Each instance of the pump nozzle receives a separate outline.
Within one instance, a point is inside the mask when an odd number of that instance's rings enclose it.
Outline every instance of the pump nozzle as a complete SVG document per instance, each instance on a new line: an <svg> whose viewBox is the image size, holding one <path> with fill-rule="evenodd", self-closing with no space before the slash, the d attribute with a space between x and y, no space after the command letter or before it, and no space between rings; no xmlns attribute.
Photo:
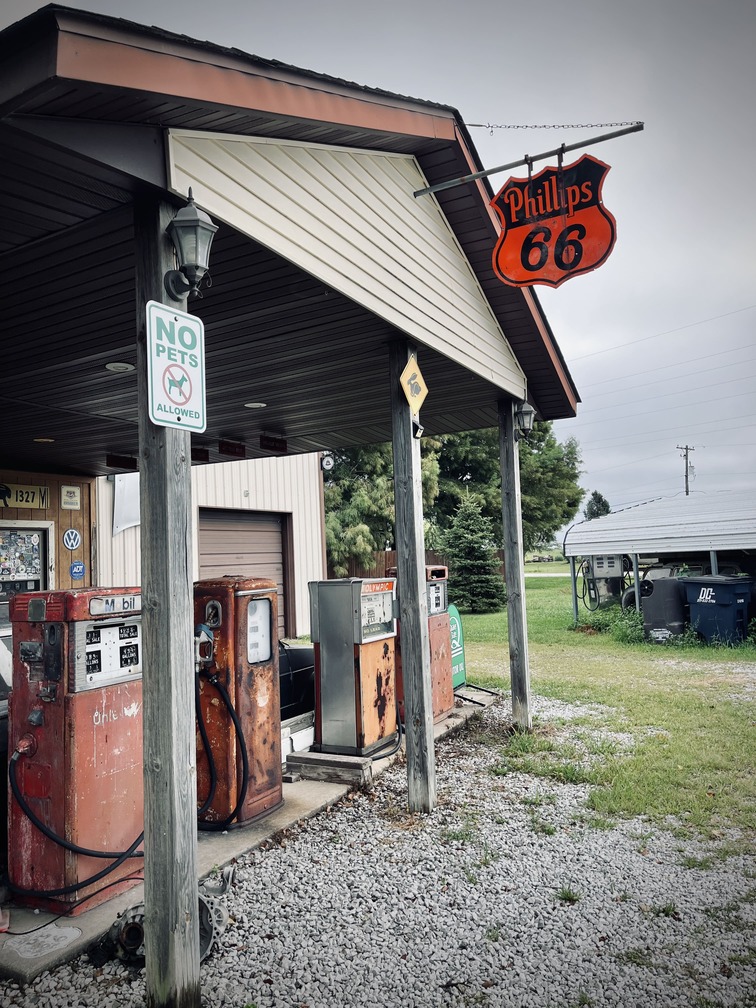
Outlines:
<svg viewBox="0 0 756 1008"><path fill-rule="evenodd" d="M30 733L26 733L17 741L15 748L15 753L32 756L36 753L38 746L36 737Z"/></svg>
<svg viewBox="0 0 756 1008"><path fill-rule="evenodd" d="M213 631L205 624L198 624L195 628L195 634L194 638L195 646L195 666L198 671L202 664L208 665L212 663L213 655Z"/></svg>

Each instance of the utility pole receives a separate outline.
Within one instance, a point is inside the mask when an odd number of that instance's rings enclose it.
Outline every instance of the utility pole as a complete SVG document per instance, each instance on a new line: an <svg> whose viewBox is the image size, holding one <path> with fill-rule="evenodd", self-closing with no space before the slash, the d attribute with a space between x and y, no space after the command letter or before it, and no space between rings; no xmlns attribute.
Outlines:
<svg viewBox="0 0 756 1008"><path fill-rule="evenodd" d="M685 476L684 480L685 484L685 492L686 496L689 495L689 474L692 467L689 463L689 453L696 449L695 448L687 445L683 446L678 445L677 447L683 454L682 456L685 460Z"/></svg>

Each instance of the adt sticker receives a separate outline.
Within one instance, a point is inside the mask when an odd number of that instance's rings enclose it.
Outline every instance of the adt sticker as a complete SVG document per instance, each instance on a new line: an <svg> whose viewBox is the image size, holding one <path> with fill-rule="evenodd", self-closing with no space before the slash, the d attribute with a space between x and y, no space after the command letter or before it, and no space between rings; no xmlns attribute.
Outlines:
<svg viewBox="0 0 756 1008"><path fill-rule="evenodd" d="M81 561L75 561L70 566L70 575L72 579L83 579L85 575L85 564Z"/></svg>

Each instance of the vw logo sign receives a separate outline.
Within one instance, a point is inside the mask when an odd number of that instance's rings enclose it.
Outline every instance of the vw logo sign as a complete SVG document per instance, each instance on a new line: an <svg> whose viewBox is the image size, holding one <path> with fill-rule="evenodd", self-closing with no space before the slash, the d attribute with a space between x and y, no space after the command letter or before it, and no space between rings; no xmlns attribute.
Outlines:
<svg viewBox="0 0 756 1008"><path fill-rule="evenodd" d="M76 529L67 529L63 535L63 543L65 547L72 551L78 548L81 544L81 535Z"/></svg>

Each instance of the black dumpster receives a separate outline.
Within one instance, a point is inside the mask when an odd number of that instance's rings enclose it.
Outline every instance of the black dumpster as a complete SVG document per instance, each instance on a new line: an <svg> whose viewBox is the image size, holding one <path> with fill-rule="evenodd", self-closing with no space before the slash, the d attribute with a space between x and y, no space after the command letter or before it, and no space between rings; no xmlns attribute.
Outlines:
<svg viewBox="0 0 756 1008"><path fill-rule="evenodd" d="M648 639L662 644L671 637L682 634L685 624L685 594L682 586L677 578L663 578L653 581L645 581L641 601L644 625L644 636Z"/></svg>
<svg viewBox="0 0 756 1008"><path fill-rule="evenodd" d="M748 610L752 592L753 579L735 576L717 575L703 575L696 577L684 577L679 579L683 586L690 609L690 624L709 642L716 640L726 643L734 643L745 639L748 625Z"/></svg>

